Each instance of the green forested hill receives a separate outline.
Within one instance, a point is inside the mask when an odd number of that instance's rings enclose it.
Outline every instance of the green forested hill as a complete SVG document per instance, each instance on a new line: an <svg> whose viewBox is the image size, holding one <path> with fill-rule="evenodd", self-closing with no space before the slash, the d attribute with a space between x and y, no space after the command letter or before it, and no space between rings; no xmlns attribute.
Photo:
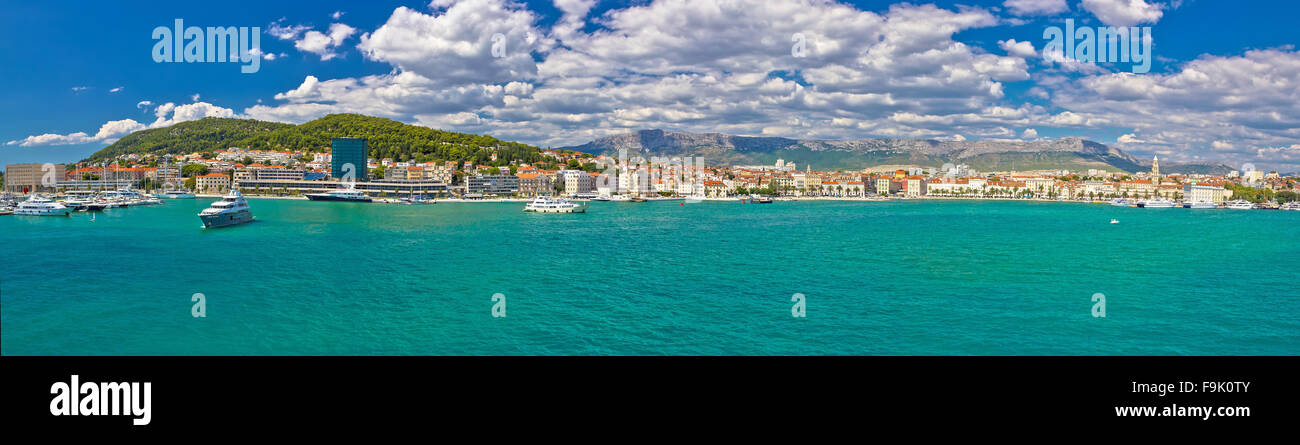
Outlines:
<svg viewBox="0 0 1300 445"><path fill-rule="evenodd" d="M128 154L185 154L211 151L233 147L256 149L328 151L333 137L356 137L368 139L371 158L415 159L421 162L444 160L489 163L491 151L496 151L501 161L517 161L536 162L543 159L537 147L519 143L502 141L494 137L443 131L382 118L351 114L334 114L299 125L283 124L246 119L210 118L180 123L169 127L138 131L91 155L87 160L92 161Z"/></svg>

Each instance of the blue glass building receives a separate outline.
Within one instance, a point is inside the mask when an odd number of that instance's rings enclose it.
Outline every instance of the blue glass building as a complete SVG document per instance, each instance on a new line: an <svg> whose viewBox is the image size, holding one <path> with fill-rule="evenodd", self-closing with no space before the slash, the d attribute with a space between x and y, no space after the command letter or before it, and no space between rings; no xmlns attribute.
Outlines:
<svg viewBox="0 0 1300 445"><path fill-rule="evenodd" d="M347 172L351 171L358 182L368 181L368 152L367 139L361 138L335 138L332 142L332 163L331 176L337 179L343 177ZM347 167L349 163L351 168Z"/></svg>

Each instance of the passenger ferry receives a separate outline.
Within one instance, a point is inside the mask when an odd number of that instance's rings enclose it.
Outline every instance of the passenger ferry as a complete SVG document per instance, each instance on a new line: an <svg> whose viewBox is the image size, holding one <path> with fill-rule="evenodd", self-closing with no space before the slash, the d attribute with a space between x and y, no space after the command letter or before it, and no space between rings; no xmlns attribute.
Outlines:
<svg viewBox="0 0 1300 445"><path fill-rule="evenodd" d="M346 188L332 191L326 193L308 194L304 195L310 200L315 201L333 201L356 202L372 202L372 198L351 187Z"/></svg>
<svg viewBox="0 0 1300 445"><path fill-rule="evenodd" d="M195 199L196 195L185 189L178 190L174 190L161 193L157 193L152 196L162 199Z"/></svg>
<svg viewBox="0 0 1300 445"><path fill-rule="evenodd" d="M53 201L38 195L34 195L26 201L20 203L14 211L14 215L43 216L68 216L73 212L72 208L68 207L61 203Z"/></svg>
<svg viewBox="0 0 1300 445"><path fill-rule="evenodd" d="M1227 203L1226 208L1236 210L1250 210L1255 208L1254 204L1248 201L1242 200L1235 200Z"/></svg>
<svg viewBox="0 0 1300 445"><path fill-rule="evenodd" d="M215 202L209 207L198 214L203 223L205 228L217 228L248 223L254 219L246 200L237 190L231 190L223 199Z"/></svg>
<svg viewBox="0 0 1300 445"><path fill-rule="evenodd" d="M525 205L524 212L551 213L584 213L588 206L564 199L543 197L538 197Z"/></svg>
<svg viewBox="0 0 1300 445"><path fill-rule="evenodd" d="M1138 207L1145 208L1174 208L1175 204L1174 202L1164 198L1157 198L1138 202Z"/></svg>

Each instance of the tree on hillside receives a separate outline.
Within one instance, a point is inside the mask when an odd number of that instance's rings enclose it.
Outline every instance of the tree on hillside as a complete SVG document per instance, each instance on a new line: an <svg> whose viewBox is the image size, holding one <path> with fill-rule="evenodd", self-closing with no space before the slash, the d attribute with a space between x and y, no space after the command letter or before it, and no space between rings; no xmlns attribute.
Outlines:
<svg viewBox="0 0 1300 445"><path fill-rule="evenodd" d="M209 173L209 169L206 165L202 164L188 164L181 168L181 172L183 177L191 177L204 175Z"/></svg>

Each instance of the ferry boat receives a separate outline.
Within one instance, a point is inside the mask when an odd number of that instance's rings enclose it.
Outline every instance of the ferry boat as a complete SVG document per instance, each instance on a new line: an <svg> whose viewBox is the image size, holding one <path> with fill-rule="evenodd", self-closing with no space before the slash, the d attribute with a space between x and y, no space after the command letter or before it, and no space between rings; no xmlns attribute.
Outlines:
<svg viewBox="0 0 1300 445"><path fill-rule="evenodd" d="M134 201L134 205L162 205L163 203L159 198L152 196L145 195L138 198Z"/></svg>
<svg viewBox="0 0 1300 445"><path fill-rule="evenodd" d="M1190 202L1184 204L1184 208L1191 209L1217 209L1218 205L1212 202Z"/></svg>
<svg viewBox="0 0 1300 445"><path fill-rule="evenodd" d="M18 205L14 210L14 214L18 215L39 216L68 216L73 212L72 208L68 207L61 203L53 201L38 195L33 195L32 197Z"/></svg>
<svg viewBox="0 0 1300 445"><path fill-rule="evenodd" d="M196 195L185 189L175 190L162 193L157 193L152 196L162 199L195 199Z"/></svg>
<svg viewBox="0 0 1300 445"><path fill-rule="evenodd" d="M1235 200L1227 203L1225 207L1228 209L1239 210L1250 210L1255 208L1254 204L1248 201L1242 200Z"/></svg>
<svg viewBox="0 0 1300 445"><path fill-rule="evenodd" d="M315 201L333 201L356 202L372 202L372 198L351 187L346 188L332 191L326 193L308 194L304 195L310 200Z"/></svg>
<svg viewBox="0 0 1300 445"><path fill-rule="evenodd" d="M422 195L417 196L413 196L399 199L400 204L412 205L416 205L435 204L437 201Z"/></svg>
<svg viewBox="0 0 1300 445"><path fill-rule="evenodd" d="M525 205L524 212L551 213L584 213L588 206L565 199L542 197L538 197Z"/></svg>
<svg viewBox="0 0 1300 445"><path fill-rule="evenodd" d="M245 198L236 190L231 190L223 199L215 202L210 207L197 214L203 223L205 228L216 228L242 224L251 222L254 218Z"/></svg>
<svg viewBox="0 0 1300 445"><path fill-rule="evenodd" d="M1174 202L1164 198L1157 198L1138 202L1138 207L1145 208L1174 208L1175 206Z"/></svg>

